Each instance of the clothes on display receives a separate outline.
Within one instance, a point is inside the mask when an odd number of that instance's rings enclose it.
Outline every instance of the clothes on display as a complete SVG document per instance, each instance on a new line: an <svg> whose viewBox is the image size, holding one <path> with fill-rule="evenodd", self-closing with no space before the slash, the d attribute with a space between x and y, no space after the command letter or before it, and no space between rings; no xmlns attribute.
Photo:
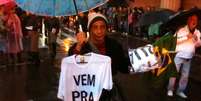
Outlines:
<svg viewBox="0 0 201 101"><path fill-rule="evenodd" d="M103 89L110 90L112 89L113 81L112 83L111 63L111 59L110 57L94 53L89 53L85 55L72 55L68 57L67 57L62 60L60 77L58 93L57 97L65 101L99 101L99 99L101 95Z"/></svg>
<svg viewBox="0 0 201 101"><path fill-rule="evenodd" d="M153 45L147 44L149 45L143 46L145 47L140 47L136 49L129 49L129 55L130 61L132 65L132 68L130 70L131 73L146 72L160 67L160 64L159 59L154 53L154 49Z"/></svg>

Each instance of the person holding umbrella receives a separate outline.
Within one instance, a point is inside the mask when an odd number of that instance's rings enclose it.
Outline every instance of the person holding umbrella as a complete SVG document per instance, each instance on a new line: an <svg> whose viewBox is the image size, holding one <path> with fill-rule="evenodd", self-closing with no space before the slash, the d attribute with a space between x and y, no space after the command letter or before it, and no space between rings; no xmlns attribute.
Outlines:
<svg viewBox="0 0 201 101"><path fill-rule="evenodd" d="M188 80L190 69L192 57L193 57L195 53L195 49L201 45L200 36L200 32L197 28L198 24L198 15L194 14L190 14L187 20L187 25L186 25L178 30L176 33L177 39L176 52L177 52L175 57L174 60L176 66L177 72L181 71L181 76L179 80L179 84L176 93L177 95L183 98L187 98L186 93L185 95L184 91L186 88L188 81ZM171 77L169 80L168 90L167 95L169 96L173 96L173 92L176 80L176 78L175 77Z"/></svg>
<svg viewBox="0 0 201 101"><path fill-rule="evenodd" d="M76 37L78 41L78 42L71 47L69 51L68 55L77 54L84 54L89 52L93 52L111 57L112 61L112 70L113 80L114 86L113 84L113 89L111 92L103 91L101 99L101 101L107 101L106 98L111 98L111 95L116 95L113 91L116 90L121 90L117 87L119 87L118 82L118 78L117 80L116 75L118 72L119 71L123 73L128 73L128 68L130 61L129 63L129 58L124 55L123 49L119 43L112 39L107 36L107 25L108 21L106 17L103 15L99 13L96 13L92 12L94 13L89 13L88 18L88 24L87 26L90 36L88 40L84 32L79 32ZM121 101L120 99L122 99L122 101L124 101L123 96L121 95L121 91L117 92L115 93L117 93L121 96L117 96L118 100L119 101Z"/></svg>

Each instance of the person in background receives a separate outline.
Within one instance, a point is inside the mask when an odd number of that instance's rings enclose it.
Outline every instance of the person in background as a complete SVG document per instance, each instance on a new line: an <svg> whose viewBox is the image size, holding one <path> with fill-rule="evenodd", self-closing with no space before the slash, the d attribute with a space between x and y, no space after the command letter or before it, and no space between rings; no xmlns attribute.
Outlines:
<svg viewBox="0 0 201 101"><path fill-rule="evenodd" d="M18 63L16 62L21 62L21 53L23 50L22 39L23 35L22 33L21 22L19 18L15 12L15 8L16 4L13 2L10 3L5 5L5 10L6 8L5 15L5 22L7 29L8 27L7 41L7 45L8 51L7 51L9 55L9 60L11 60L10 63L13 64Z"/></svg>
<svg viewBox="0 0 201 101"><path fill-rule="evenodd" d="M176 93L177 95L183 98L187 98L187 96L184 92L186 88L188 81L191 63L191 61L195 53L195 49L201 45L200 36L200 32L197 28L198 24L198 17L196 14L192 14L192 15L188 17L187 21L187 25L179 29L176 33L177 39L176 52L177 52L175 57L174 60L176 66L177 72L181 72L181 76L179 80L178 89L177 87ZM174 87L175 85L176 79L175 77L171 77L169 80L168 90L167 95L169 96L173 96Z"/></svg>
<svg viewBox="0 0 201 101"><path fill-rule="evenodd" d="M54 62L56 55L56 45L57 45L56 41L60 28L60 23L58 18L54 17L52 18L47 18L45 21L46 26L48 34L50 50L51 57L53 61Z"/></svg>
<svg viewBox="0 0 201 101"><path fill-rule="evenodd" d="M120 96L118 97L119 96L116 97L118 101L125 101L121 93L122 93L119 88L118 82L118 78L116 78L117 73L120 72L124 73L128 73L128 66L130 65L129 58L124 54L123 49L120 44L116 41L108 37L108 33L107 35L108 29L108 24L107 26L108 21L106 17L103 15L99 13L96 13L92 12L94 13L89 13L88 18L88 23L87 27L89 32L89 39L87 39L86 34L83 32L79 32L76 37L78 41L78 42L71 47L69 51L68 55L77 54L82 54L90 52L93 52L111 57L112 61L112 72L114 85L113 88L117 90ZM107 98L115 100L112 97L112 95L116 95L113 92L113 90L110 92L103 90L102 96L100 100L102 101L106 101L108 100Z"/></svg>
<svg viewBox="0 0 201 101"><path fill-rule="evenodd" d="M27 30L27 35L28 33L27 38L28 36L30 40L29 45L30 43L29 50L29 60L32 64L37 65L41 64L40 63L39 50L39 44L38 46L39 38L39 34L38 29L40 28L40 24L39 23L41 22L39 17L38 17L34 15L29 15L27 22L26 28Z"/></svg>
<svg viewBox="0 0 201 101"><path fill-rule="evenodd" d="M7 29L4 23L4 5L0 5L0 54L1 60L0 61L0 65L3 64L7 63L6 62L5 60L6 58L6 43Z"/></svg>

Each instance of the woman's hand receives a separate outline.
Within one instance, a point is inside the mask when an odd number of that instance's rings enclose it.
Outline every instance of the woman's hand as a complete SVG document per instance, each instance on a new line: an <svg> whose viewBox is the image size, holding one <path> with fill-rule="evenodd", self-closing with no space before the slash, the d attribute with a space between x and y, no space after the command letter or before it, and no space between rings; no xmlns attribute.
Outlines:
<svg viewBox="0 0 201 101"><path fill-rule="evenodd" d="M78 32L80 33L77 33L76 37L77 41L76 50L79 51L80 51L82 46L84 45L82 44L85 44L87 40L86 33L82 32Z"/></svg>

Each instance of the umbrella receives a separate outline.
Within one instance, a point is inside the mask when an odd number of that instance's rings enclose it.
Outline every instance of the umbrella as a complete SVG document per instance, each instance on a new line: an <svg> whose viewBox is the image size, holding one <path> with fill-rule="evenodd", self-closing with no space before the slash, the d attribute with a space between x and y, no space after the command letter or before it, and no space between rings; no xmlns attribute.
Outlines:
<svg viewBox="0 0 201 101"><path fill-rule="evenodd" d="M14 0L0 0L0 5L6 4L13 1Z"/></svg>
<svg viewBox="0 0 201 101"><path fill-rule="evenodd" d="M109 0L108 5L113 7L117 7L121 6L126 7L128 6L128 4L126 0Z"/></svg>
<svg viewBox="0 0 201 101"><path fill-rule="evenodd" d="M175 31L180 27L186 24L187 19L190 15L194 14L198 15L198 19L199 18L201 17L201 9L200 9L196 7L188 10L181 11L169 17L168 21L165 23L161 25L161 30L165 33L168 31Z"/></svg>
<svg viewBox="0 0 201 101"><path fill-rule="evenodd" d="M136 26L144 26L157 23L160 22L164 22L168 20L169 16L173 15L174 13L175 12L167 9L161 9L159 10L158 10L150 12L143 14L137 23Z"/></svg>
<svg viewBox="0 0 201 101"><path fill-rule="evenodd" d="M16 2L21 8L25 10L33 13L34 14L45 16L67 16L74 15L80 12L84 12L101 5L107 2L109 0L16 0Z"/></svg>

